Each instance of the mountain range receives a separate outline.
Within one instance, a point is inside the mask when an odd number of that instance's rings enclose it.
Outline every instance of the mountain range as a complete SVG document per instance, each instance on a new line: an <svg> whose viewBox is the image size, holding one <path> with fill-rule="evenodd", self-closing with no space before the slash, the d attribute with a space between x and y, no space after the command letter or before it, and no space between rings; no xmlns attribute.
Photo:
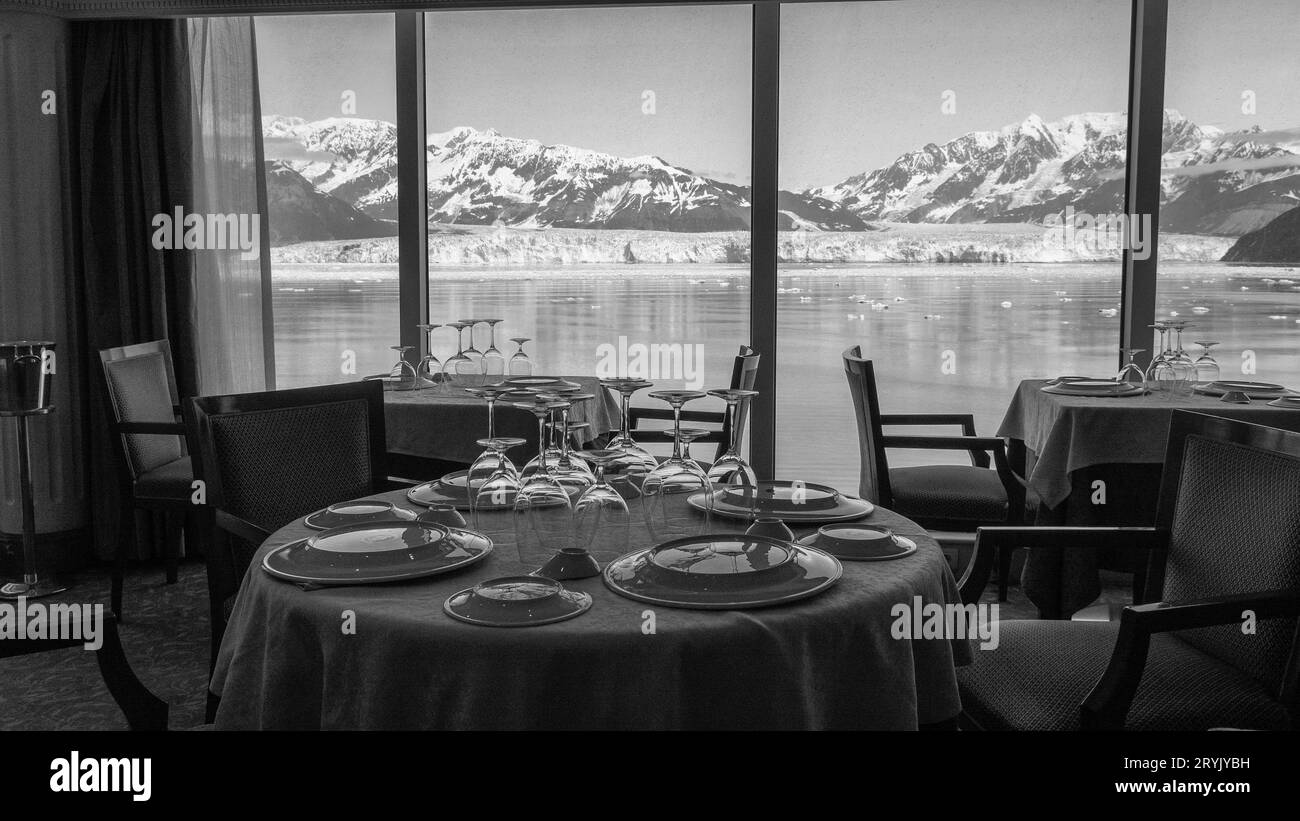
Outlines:
<svg viewBox="0 0 1300 821"><path fill-rule="evenodd" d="M854 175L833 185L779 193L780 230L865 231L886 223L1039 223L1069 206L1094 214L1123 212L1127 116L1121 113L1085 113L1046 122L1035 114L999 130L972 132L941 144L928 144L903 155L886 166ZM585 228L693 232L737 231L749 228L750 188L713 179L654 156L623 157L460 126L425 139L430 223L531 228ZM396 129L391 123L355 118L333 118L310 122L295 117L264 117L273 240L281 244L311 239L383 236L395 233L397 178ZM1164 112L1161 231L1229 237L1255 232L1295 206L1300 184L1300 132L1224 131L1195 123L1173 110Z"/></svg>

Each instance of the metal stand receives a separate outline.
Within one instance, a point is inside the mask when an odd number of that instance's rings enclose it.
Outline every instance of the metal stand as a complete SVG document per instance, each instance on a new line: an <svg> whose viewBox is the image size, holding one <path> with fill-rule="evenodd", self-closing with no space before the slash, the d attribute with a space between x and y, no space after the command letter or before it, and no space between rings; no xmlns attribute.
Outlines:
<svg viewBox="0 0 1300 821"><path fill-rule="evenodd" d="M0 411L0 417L13 417L16 421L20 486L22 511L23 581L4 584L0 589L0 599L36 598L63 592L68 588L49 579L40 579L36 571L36 549L35 516L31 470L30 445L28 431L28 417L49 414L54 408L47 407L39 409L26 411Z"/></svg>

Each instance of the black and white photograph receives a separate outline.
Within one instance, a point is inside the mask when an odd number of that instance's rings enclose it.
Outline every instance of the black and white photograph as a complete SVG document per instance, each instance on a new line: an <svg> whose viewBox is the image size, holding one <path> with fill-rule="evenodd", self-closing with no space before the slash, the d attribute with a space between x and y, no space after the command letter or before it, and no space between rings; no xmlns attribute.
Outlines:
<svg viewBox="0 0 1300 821"><path fill-rule="evenodd" d="M477 740L517 771L581 750L597 779L603 744L696 746L686 732L742 733L732 758L752 743L823 749L809 732L865 731L860 776L933 792L938 770L896 768L946 749L990 771L947 797L960 805L1017 791L1017 780L1053 779L1087 802L1141 792L1199 797L1217 810L1286 791L1300 701L1300 14L1296 0L884 0L658 2L553 0L0 0L0 741L0 765L34 806L171 804L199 772L235 755L268 769L285 759L379 749L394 732L439 731L414 746L436 759Z"/></svg>

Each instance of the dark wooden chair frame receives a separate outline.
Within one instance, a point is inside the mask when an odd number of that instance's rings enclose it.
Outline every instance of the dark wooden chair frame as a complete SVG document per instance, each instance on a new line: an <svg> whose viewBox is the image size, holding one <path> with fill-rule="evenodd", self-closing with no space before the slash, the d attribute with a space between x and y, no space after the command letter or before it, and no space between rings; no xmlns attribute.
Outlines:
<svg viewBox="0 0 1300 821"><path fill-rule="evenodd" d="M695 411L683 410L680 417L683 423L720 425L719 429L713 430L695 440L693 444L712 443L716 445L715 459L723 454L730 443L732 433L730 420L726 411ZM730 387L734 389L752 389L762 356L749 347L742 345L733 365ZM663 429L642 428L639 424L645 420L674 420L672 408L660 407L629 407L629 429L635 438L638 434L663 434Z"/></svg>
<svg viewBox="0 0 1300 821"><path fill-rule="evenodd" d="M1300 590L1270 590L1185 602L1161 602L1165 568L1187 437L1197 435L1253 447L1300 455L1300 434L1177 409L1172 416L1155 527L1110 527L1088 528L1064 527L981 527L977 532L973 558L959 582L962 604L978 603L992 572L994 554L1025 548L1102 549L1136 551L1146 562L1145 584L1139 587L1135 579L1134 602L1122 610L1118 639L1106 670L1080 706L1081 726L1088 730L1120 730L1123 726L1141 680L1152 634L1241 622L1243 610L1255 610L1257 620L1300 617ZM1294 717L1300 704L1300 623L1283 678L1281 701Z"/></svg>
<svg viewBox="0 0 1300 821"><path fill-rule="evenodd" d="M1001 437L977 436L973 413L931 413L885 414L881 412L872 360L863 358L859 345L844 351L845 370L852 376L852 367L862 368L865 396L854 396L855 409L860 416L865 413L873 434L878 503L889 510L895 508L886 450L890 448L968 452L972 466L995 469L1008 499L1007 526L1023 524L1028 483L1013 468L1008 456L1008 444ZM908 427L959 426L961 435L884 435L884 426ZM928 530L969 532L972 526L969 521L910 516ZM1009 550L998 555L997 563L999 568L998 595L1000 601L1006 601L1012 554Z"/></svg>
<svg viewBox="0 0 1300 821"><path fill-rule="evenodd" d="M233 577L233 551L229 538L234 537L259 547L271 534L259 526L225 510L225 494L219 471L208 468L218 463L210 420L213 416L288 409L311 405L366 400L368 409L372 493L380 493L394 488L387 475L387 451L382 382L371 380L336 385L318 386L269 392L193 398L184 406L185 426L188 433L195 474L205 482L210 520L204 529L211 626L210 673L214 670L225 627L222 607L225 600L238 592L243 579ZM213 721L218 698L209 693L207 721Z"/></svg>
<svg viewBox="0 0 1300 821"><path fill-rule="evenodd" d="M156 696L136 677L125 654L115 618L109 617L102 621L102 644L96 652L96 659L105 685L123 712L131 730L167 730L169 708L167 703ZM84 646L81 639L17 639L0 642L0 658L8 658L37 653Z"/></svg>
<svg viewBox="0 0 1300 821"><path fill-rule="evenodd" d="M183 531L187 547L193 551L199 542L199 529L201 514L190 500L173 500L136 497L134 488L137 477L131 464L126 436L134 434L174 435L180 439L183 452L187 446L185 425L180 420L181 412L169 341L163 340L101 350L100 354L111 417L109 428L120 439L117 453L120 481L119 531L112 575L111 608L117 618L122 619L125 564L128 547L136 539L135 510L143 510L162 513L169 529L176 515L183 516ZM164 357L174 422L126 422L121 419L112 380L108 376L110 363L138 356L160 354ZM168 550L164 558L167 584L175 584L178 577L179 552L172 547L176 544L169 532L164 540Z"/></svg>

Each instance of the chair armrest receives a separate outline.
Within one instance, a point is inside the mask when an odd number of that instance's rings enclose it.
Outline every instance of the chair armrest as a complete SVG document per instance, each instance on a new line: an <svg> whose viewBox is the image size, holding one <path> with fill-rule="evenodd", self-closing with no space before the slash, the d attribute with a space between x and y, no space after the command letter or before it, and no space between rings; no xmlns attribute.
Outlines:
<svg viewBox="0 0 1300 821"><path fill-rule="evenodd" d="M1130 606L1123 609L1119 635L1106 670L1080 706L1081 725L1086 729L1114 730L1122 729L1143 675L1152 634L1170 631L1240 623L1246 610L1253 610L1257 619L1292 618L1300 615L1300 591L1293 589L1256 592L1185 602L1163 602Z"/></svg>
<svg viewBox="0 0 1300 821"><path fill-rule="evenodd" d="M215 523L217 527L256 546L260 546L270 536L268 532L246 520L217 508L215 512Z"/></svg>
<svg viewBox="0 0 1300 821"><path fill-rule="evenodd" d="M881 426L928 426L951 425L960 426L963 435L972 437L977 436L973 414L935 413L915 413L913 414L881 414ZM986 452L979 450L970 450L971 461L974 466L987 468L991 466Z"/></svg>
<svg viewBox="0 0 1300 821"><path fill-rule="evenodd" d="M997 550L1039 547L1080 548L1118 547L1125 549L1162 549L1167 540L1167 532L1148 527L1004 527L978 527L972 558L958 583L963 604L970 604L978 602L990 578Z"/></svg>
<svg viewBox="0 0 1300 821"><path fill-rule="evenodd" d="M184 424L175 422L111 422L110 427L113 432L124 435L131 434L162 434L184 436L186 432Z"/></svg>

